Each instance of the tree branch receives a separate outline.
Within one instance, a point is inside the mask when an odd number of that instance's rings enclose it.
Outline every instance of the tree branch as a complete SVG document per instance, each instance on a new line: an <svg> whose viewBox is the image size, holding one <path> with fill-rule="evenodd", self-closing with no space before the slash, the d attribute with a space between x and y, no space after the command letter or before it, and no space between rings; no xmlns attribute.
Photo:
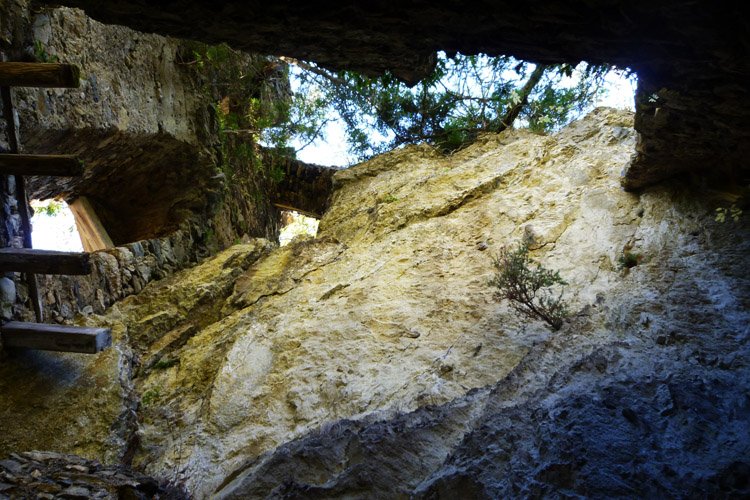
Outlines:
<svg viewBox="0 0 750 500"><path fill-rule="evenodd" d="M528 103L528 97L538 83L549 66L545 64L538 64L527 82L522 89L519 102L511 106L500 122L500 125L497 132L501 132L511 126L522 110Z"/></svg>
<svg viewBox="0 0 750 500"><path fill-rule="evenodd" d="M317 75L325 78L334 83L351 88L350 84L346 81L333 75L329 72L318 67L296 59L283 56L277 58L286 63L293 65Z"/></svg>

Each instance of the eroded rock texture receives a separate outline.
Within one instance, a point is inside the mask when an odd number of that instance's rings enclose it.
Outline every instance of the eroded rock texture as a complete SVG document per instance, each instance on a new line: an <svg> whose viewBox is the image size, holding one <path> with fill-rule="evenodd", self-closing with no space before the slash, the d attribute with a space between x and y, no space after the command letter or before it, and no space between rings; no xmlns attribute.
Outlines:
<svg viewBox="0 0 750 500"><path fill-rule="evenodd" d="M677 173L717 167L746 177L750 110L746 81L750 78L748 22L740 9L717 2L683 2L675 0L657 2L615 0L601 3L584 0L563 3L550 0L537 2L485 1L383 2L351 3L344 6L327 2L258 2L185 0L157 5L144 0L95 1L91 0L62 0L63 4L84 8L91 16L109 23L124 24L140 30L217 42L222 40L246 51L300 57L332 68L353 69L372 74L389 70L407 82L415 82L430 72L436 51L471 53L508 54L531 61L550 63L586 61L612 63L639 71L635 129L641 134L638 154L623 183L630 189L639 188Z"/></svg>
<svg viewBox="0 0 750 500"><path fill-rule="evenodd" d="M499 381L444 403L389 418L377 414L329 423L303 437L249 461L220 487L217 498L571 498L621 498L728 497L746 495L750 428L747 394L750 284L747 279L747 223L731 228L714 223L706 193L689 187L652 189L637 198L618 189L617 174L635 140L626 115L601 110L549 139L510 133L442 161L425 151L393 153L339 174L333 206L321 224L321 233L338 238L353 249L367 240L370 255L388 255L390 260L377 270L377 280L353 283L335 293L350 318L370 309L380 320L409 318L422 335L389 359L388 367L372 377L377 388L385 385L383 373L393 369L405 375L397 393L413 390L416 401L438 403L459 385L476 387L496 377ZM518 324L505 308L489 301L486 283L492 250L530 233L543 245L535 256L570 280L575 314L561 332L549 335L537 326ZM641 253L645 261L628 272L616 270L619 256L631 251ZM408 374L422 353L425 372ZM392 193L392 203L378 203L378 193ZM350 196L361 200L359 211L346 204ZM424 374L431 374L435 385L425 384ZM373 312L372 302L389 304Z"/></svg>
<svg viewBox="0 0 750 500"><path fill-rule="evenodd" d="M334 175L333 197L316 239L299 239L277 250L261 239L233 247L204 264L148 286L102 315L78 318L86 324L112 327L115 347L93 359L70 354L12 353L0 368L0 452L46 448L110 462L123 459L157 477L177 473L197 498L496 498L631 498L740 497L748 494L747 472L750 441L749 358L750 290L746 259L749 247L747 218L718 224L713 217L718 201L700 183L653 187L638 195L622 191L619 177L637 141L630 113L601 110L549 137L514 130L486 138L448 158L425 146L403 148ZM560 332L552 333L543 324L519 319L507 304L497 304L488 285L493 253L530 235L537 241L532 256L567 279L572 316ZM643 255L640 264L627 271L617 265L626 251Z"/></svg>

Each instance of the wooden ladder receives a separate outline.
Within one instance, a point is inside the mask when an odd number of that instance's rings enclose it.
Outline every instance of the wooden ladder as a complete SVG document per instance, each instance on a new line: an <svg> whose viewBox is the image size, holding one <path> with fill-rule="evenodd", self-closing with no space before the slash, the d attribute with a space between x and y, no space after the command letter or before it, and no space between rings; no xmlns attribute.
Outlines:
<svg viewBox="0 0 750 500"><path fill-rule="evenodd" d="M10 87L17 86L47 88L75 88L79 86L80 73L77 66L68 64L0 62L0 91L3 103L3 111L8 133L9 153L0 155L0 174L16 176L16 195L23 234L23 249L9 248L0 249L0 271L26 273L29 291L37 322L10 322L0 326L3 346L95 354L111 346L112 338L110 329L45 324L36 274L86 275L92 271L88 253L78 253L37 250L32 248L29 208L24 175L56 176L80 176L83 172L83 162L79 157L68 155L21 155Z"/></svg>

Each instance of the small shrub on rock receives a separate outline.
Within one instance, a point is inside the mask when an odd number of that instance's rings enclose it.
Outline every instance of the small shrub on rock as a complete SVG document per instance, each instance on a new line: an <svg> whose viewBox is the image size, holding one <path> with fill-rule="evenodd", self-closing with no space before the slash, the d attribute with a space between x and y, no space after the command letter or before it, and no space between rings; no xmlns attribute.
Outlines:
<svg viewBox="0 0 750 500"><path fill-rule="evenodd" d="M495 277L489 281L488 285L497 289L494 294L494 298L499 302L507 299L515 311L528 319L545 321L553 331L559 330L568 314L567 304L562 300L563 290L558 294L554 294L554 287L567 285L566 281L561 278L558 271L552 271L535 262L529 255L528 241L520 244L515 251L504 246L493 260L493 264L497 271Z"/></svg>
<svg viewBox="0 0 750 500"><path fill-rule="evenodd" d="M641 262L643 258L641 254L637 254L626 252L618 260L618 266L619 270L631 269L636 266Z"/></svg>

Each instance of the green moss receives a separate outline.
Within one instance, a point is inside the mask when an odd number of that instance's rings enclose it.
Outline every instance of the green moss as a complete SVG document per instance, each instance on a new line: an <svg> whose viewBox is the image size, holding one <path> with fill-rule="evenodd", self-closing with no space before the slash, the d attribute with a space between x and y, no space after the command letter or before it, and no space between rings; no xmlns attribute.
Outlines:
<svg viewBox="0 0 750 500"><path fill-rule="evenodd" d="M174 366L178 364L179 364L179 359L171 359L169 360L159 361L153 365L153 368L158 370L162 369L166 369Z"/></svg>

